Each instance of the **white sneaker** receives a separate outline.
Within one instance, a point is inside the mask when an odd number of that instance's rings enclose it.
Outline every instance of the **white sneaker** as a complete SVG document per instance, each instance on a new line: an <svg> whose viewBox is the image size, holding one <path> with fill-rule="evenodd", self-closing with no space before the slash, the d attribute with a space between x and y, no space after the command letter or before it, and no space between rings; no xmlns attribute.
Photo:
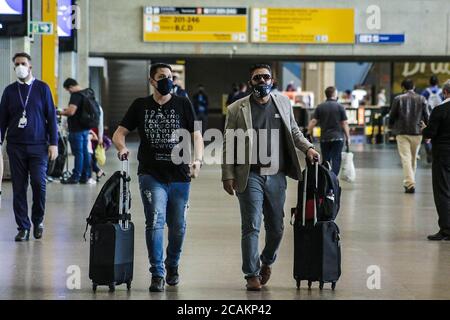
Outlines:
<svg viewBox="0 0 450 320"><path fill-rule="evenodd" d="M90 178L86 183L87 184L96 184L97 183L94 179Z"/></svg>

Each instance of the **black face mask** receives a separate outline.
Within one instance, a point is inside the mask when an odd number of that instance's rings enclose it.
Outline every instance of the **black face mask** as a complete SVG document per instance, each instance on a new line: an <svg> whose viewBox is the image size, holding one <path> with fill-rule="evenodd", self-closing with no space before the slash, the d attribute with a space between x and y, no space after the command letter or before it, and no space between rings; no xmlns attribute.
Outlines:
<svg viewBox="0 0 450 320"><path fill-rule="evenodd" d="M164 96L170 93L173 88L173 81L169 78L163 78L165 79L158 80L157 83L157 89L159 93L163 96Z"/></svg>
<svg viewBox="0 0 450 320"><path fill-rule="evenodd" d="M258 84L260 85L252 86L253 92L256 98L263 98L269 95L271 91L273 85L271 84Z"/></svg>

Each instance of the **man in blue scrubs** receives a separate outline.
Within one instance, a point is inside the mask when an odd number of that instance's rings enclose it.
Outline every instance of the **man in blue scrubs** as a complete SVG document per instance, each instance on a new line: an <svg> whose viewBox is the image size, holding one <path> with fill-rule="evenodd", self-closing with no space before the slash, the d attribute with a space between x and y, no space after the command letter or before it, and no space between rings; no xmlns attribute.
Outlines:
<svg viewBox="0 0 450 320"><path fill-rule="evenodd" d="M55 160L58 154L58 137L56 113L50 89L47 84L34 78L32 74L31 57L25 53L17 53L13 59L14 67L18 80L4 89L0 104L0 117L1 143L6 136L7 142L7 152L10 164L13 192L13 206L15 217L19 232L14 241L25 241L29 240L31 225L33 223L33 234L36 239L41 239L43 232L43 225L45 206L46 182L46 175L48 159ZM27 192L29 181L30 176L33 199L31 222L28 215Z"/></svg>

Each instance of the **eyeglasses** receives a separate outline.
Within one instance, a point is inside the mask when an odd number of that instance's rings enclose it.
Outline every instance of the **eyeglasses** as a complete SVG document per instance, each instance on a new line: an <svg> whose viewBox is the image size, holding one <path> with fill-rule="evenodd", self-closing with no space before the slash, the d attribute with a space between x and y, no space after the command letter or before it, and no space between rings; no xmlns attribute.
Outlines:
<svg viewBox="0 0 450 320"><path fill-rule="evenodd" d="M273 78L272 77L270 74L256 74L258 75L254 75L252 78L253 81L261 81L259 80L264 79L264 81L267 81Z"/></svg>

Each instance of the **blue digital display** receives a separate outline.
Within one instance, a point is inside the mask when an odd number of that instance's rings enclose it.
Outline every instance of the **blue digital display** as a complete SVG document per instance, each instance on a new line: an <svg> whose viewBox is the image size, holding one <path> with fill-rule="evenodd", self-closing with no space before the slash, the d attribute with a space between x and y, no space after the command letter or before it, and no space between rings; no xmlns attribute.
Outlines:
<svg viewBox="0 0 450 320"><path fill-rule="evenodd" d="M73 25L72 27L73 19L72 4L72 0L59 0L57 1L58 5L58 36L61 37L71 37L72 35Z"/></svg>
<svg viewBox="0 0 450 320"><path fill-rule="evenodd" d="M23 0L0 0L0 14L5 15L23 15L24 11Z"/></svg>

